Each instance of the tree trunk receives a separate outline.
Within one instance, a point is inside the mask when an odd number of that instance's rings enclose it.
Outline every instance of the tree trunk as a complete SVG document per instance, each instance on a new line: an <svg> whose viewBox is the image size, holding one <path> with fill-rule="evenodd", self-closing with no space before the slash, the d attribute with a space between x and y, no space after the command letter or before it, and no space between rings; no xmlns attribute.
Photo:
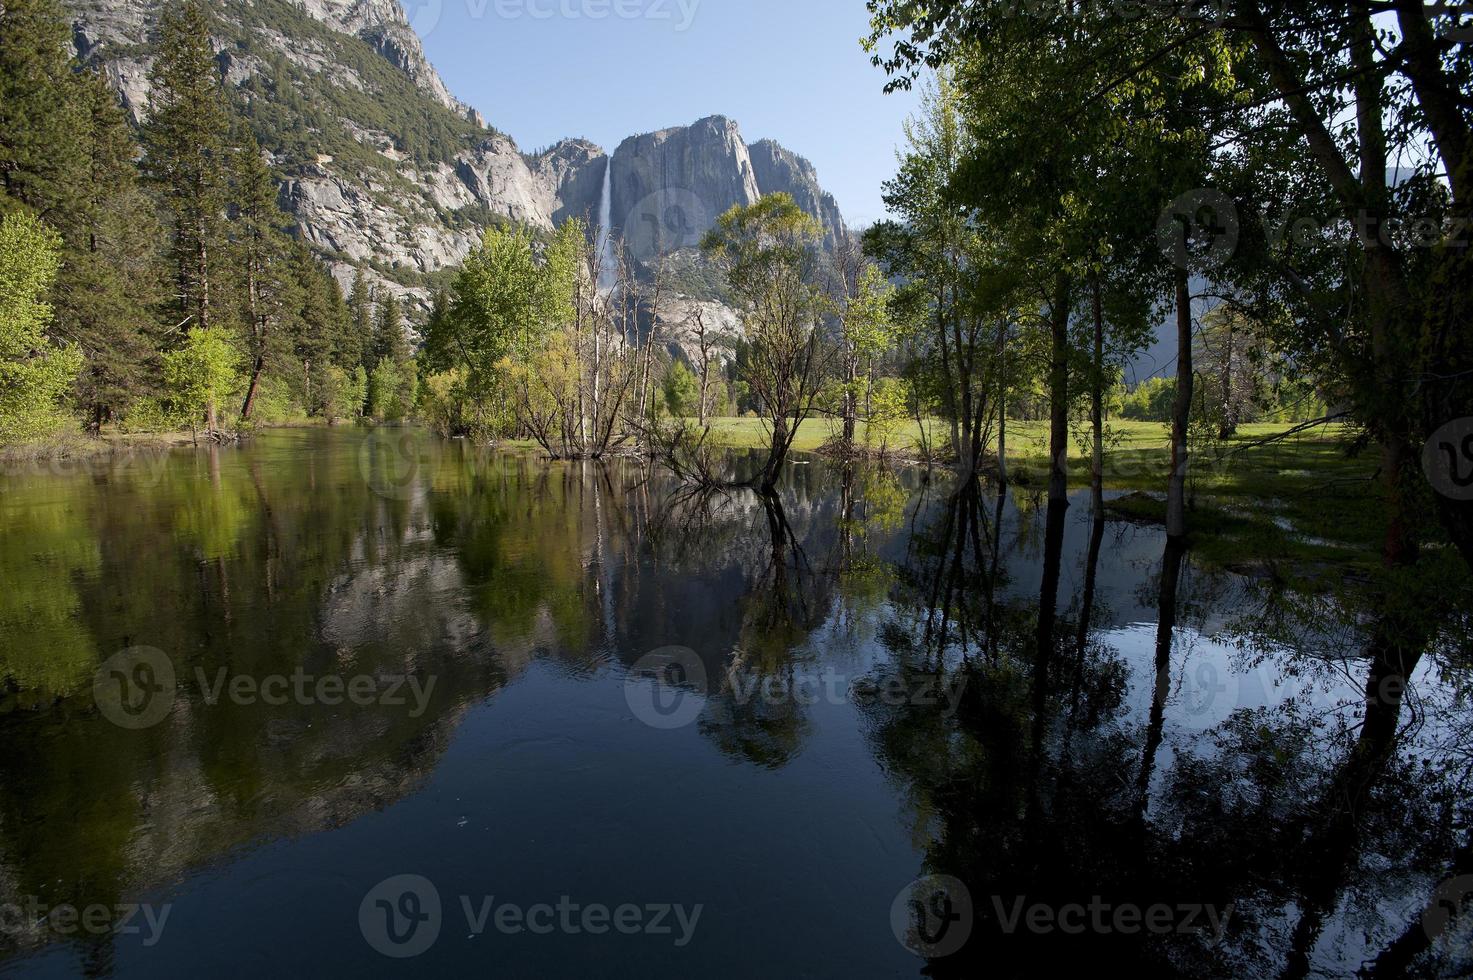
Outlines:
<svg viewBox="0 0 1473 980"><path fill-rule="evenodd" d="M996 351L996 369L998 377L998 425L997 458L1000 485L1005 487L1008 479L1006 455L1006 428L1008 407L1007 400L1008 388L1006 362L1006 347L1008 327L1006 318L1000 318L997 332Z"/></svg>
<svg viewBox="0 0 1473 980"><path fill-rule="evenodd" d="M787 418L781 417L773 420L773 431L768 460L764 465L760 480L760 489L765 494L774 494L784 463L789 443Z"/></svg>
<svg viewBox="0 0 1473 980"><path fill-rule="evenodd" d="M709 355L703 350L702 355L703 359L700 377L699 408L699 423L702 428L706 426L708 417L709 379L710 362Z"/></svg>
<svg viewBox="0 0 1473 980"><path fill-rule="evenodd" d="M254 405L258 392L259 380L264 370L264 356L258 353L253 362L247 389L240 415L241 424L249 423L253 413Z"/></svg>
<svg viewBox="0 0 1473 980"><path fill-rule="evenodd" d="M240 421L243 426L250 421L253 411L260 378L264 368L264 363L266 336L266 326L259 314L255 272L252 263L248 262L246 288L248 304L248 313L254 335L253 339L256 351L253 361L247 390L240 414Z"/></svg>
<svg viewBox="0 0 1473 980"><path fill-rule="evenodd" d="M1092 503L1094 513L1103 514L1104 444L1103 426L1104 420L1104 367L1103 358L1104 326L1100 285L1097 277L1092 285L1092 301L1094 322L1091 401L1091 415L1093 442L1091 477Z"/></svg>
<svg viewBox="0 0 1473 980"><path fill-rule="evenodd" d="M1223 361L1222 380L1223 417L1219 432L1219 440L1227 440L1236 434L1238 426L1238 412L1234 401L1232 388L1235 332L1233 317L1230 313L1226 319L1226 349Z"/></svg>
<svg viewBox="0 0 1473 980"><path fill-rule="evenodd" d="M1050 405L1050 469L1048 501L1052 504L1068 504L1068 480L1069 336L1069 316L1072 284L1067 274L1059 273L1056 280L1050 313L1052 340L1049 389Z"/></svg>
<svg viewBox="0 0 1473 980"><path fill-rule="evenodd" d="M1189 455L1187 439L1193 393L1192 330L1191 300L1187 270L1179 269L1176 274L1176 301L1178 345L1176 394L1173 405L1171 444L1171 470L1168 487L1167 516L1167 533L1169 538L1183 538L1187 532L1185 497Z"/></svg>
<svg viewBox="0 0 1473 980"><path fill-rule="evenodd" d="M209 329L210 300L208 256L208 246L205 240L203 224L199 227L198 262L199 292L198 309L198 325L200 329Z"/></svg>
<svg viewBox="0 0 1473 980"><path fill-rule="evenodd" d="M858 366L857 359L852 352L846 355L845 372L845 391L843 405L843 441L846 447L852 447L855 443L857 423L857 399L855 388L858 377Z"/></svg>

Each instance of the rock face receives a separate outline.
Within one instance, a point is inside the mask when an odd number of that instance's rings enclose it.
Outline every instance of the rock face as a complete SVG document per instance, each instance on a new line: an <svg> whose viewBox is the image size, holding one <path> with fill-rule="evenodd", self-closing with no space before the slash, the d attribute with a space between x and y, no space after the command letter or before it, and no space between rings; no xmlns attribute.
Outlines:
<svg viewBox="0 0 1473 980"><path fill-rule="evenodd" d="M771 140L763 140L749 146L749 152L759 188L765 194L782 192L790 194L801 208L818 219L824 230L826 241L831 249L848 235L836 200L820 186L816 170L809 161Z"/></svg>
<svg viewBox="0 0 1473 980"><path fill-rule="evenodd" d="M788 192L802 208L820 221L830 248L847 234L836 202L819 184L816 173L810 162L769 140L747 146L735 121L715 115L688 126L667 129L626 139L613 154L612 223L636 258L642 261L683 248L695 247L721 214L733 206L746 206L771 193Z"/></svg>
<svg viewBox="0 0 1473 980"><path fill-rule="evenodd" d="M693 250L723 210L784 190L822 222L831 244L845 234L837 206L807 161L767 140L748 147L734 121L718 116L625 140L611 157L587 140L565 140L536 153L523 153L511 138L487 128L479 113L455 99L429 61L399 0L211 0L212 38L223 79L246 98L312 106L312 120L289 117L278 140L261 140L282 178L279 202L296 220L298 235L318 251L341 282L350 282L357 268L369 267L371 278L421 308L428 307L436 273L461 262L490 221L505 219L545 233L572 216L598 220L606 171L612 175L611 223L644 268L669 253ZM63 0L73 20L73 44L80 58L104 71L134 119L145 119L160 0ZM371 119L359 110L366 95L377 108Z"/></svg>

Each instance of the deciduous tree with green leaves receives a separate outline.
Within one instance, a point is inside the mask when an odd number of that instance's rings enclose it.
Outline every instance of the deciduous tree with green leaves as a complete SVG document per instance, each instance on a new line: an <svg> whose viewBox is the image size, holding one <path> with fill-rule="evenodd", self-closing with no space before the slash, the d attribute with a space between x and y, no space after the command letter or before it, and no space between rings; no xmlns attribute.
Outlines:
<svg viewBox="0 0 1473 980"><path fill-rule="evenodd" d="M801 423L811 415L833 360L833 347L823 335L822 321L829 304L819 280L815 249L822 236L817 221L800 209L789 194L769 194L750 206L736 206L721 216L702 242L703 250L723 272L746 331L747 345L741 367L742 377L771 430L768 457L754 482L764 494L773 492Z"/></svg>
<svg viewBox="0 0 1473 980"><path fill-rule="evenodd" d="M892 348L894 341L894 326L889 312L894 289L879 268L865 256L860 242L850 238L837 247L834 263L837 279L834 301L836 315L839 323L841 380L844 387L842 405L842 443L845 448L854 446L861 395L868 383L875 361ZM861 384L860 367L867 366L865 383Z"/></svg>
<svg viewBox="0 0 1473 980"><path fill-rule="evenodd" d="M45 337L53 312L46 298L60 269L60 237L31 215L17 214L0 219L0 445L30 440L50 434L70 422L64 404L82 364L81 353L71 346L58 347Z"/></svg>
<svg viewBox="0 0 1473 980"><path fill-rule="evenodd" d="M196 429L202 421L207 439L216 440L224 438L218 419L219 405L238 392L242 380L240 370L241 356L228 330L222 327L191 330L180 347L163 355L163 375L168 396L178 412L187 419L191 429Z"/></svg>

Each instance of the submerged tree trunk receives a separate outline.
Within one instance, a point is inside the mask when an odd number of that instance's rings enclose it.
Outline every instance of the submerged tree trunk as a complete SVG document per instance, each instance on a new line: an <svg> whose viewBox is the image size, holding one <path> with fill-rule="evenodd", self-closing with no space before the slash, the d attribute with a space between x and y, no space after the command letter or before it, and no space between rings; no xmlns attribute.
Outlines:
<svg viewBox="0 0 1473 980"><path fill-rule="evenodd" d="M772 494L776 492L776 485L782 470L791 440L786 417L780 417L773 420L773 431L768 458L763 467L759 482L759 488L763 494Z"/></svg>
<svg viewBox="0 0 1473 980"><path fill-rule="evenodd" d="M1158 619L1155 649L1155 674L1150 712L1137 787L1139 794L1139 812L1144 816L1149 804L1149 791L1157 755L1163 740L1166 703L1170 692L1172 647L1177 619L1178 596L1185 555L1184 540L1169 536L1164 549L1158 592Z"/></svg>
<svg viewBox="0 0 1473 980"><path fill-rule="evenodd" d="M1187 533L1186 516L1186 481L1189 462L1188 435L1193 389L1191 297L1187 272L1183 268L1176 273L1176 309L1178 350L1176 391L1173 405L1171 443L1171 469L1168 486L1167 515L1167 533L1169 538L1182 538Z"/></svg>

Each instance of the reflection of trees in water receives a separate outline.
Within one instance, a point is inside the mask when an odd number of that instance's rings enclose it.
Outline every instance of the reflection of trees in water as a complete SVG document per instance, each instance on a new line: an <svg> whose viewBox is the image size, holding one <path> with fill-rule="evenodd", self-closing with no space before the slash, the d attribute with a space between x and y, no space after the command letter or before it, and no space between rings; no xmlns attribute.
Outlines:
<svg viewBox="0 0 1473 980"><path fill-rule="evenodd" d="M505 676L456 596L460 571L434 548L425 481L401 498L375 494L357 471L351 451L324 458L312 453L275 466L252 454L215 450L206 455L175 457L146 488L122 481L35 486L36 493L64 491L73 502L60 535L89 544L98 557L91 573L67 583L89 660L86 681L39 709L0 716L6 748L0 761L0 902L33 894L49 905L113 905L266 836L294 836L340 825L404 797L432 769L468 705L497 690ZM198 678L291 676L297 669L311 676L412 676L436 682L422 716L402 706L206 703ZM104 720L90 700L90 674L100 661L134 643L156 647L172 657L180 686L170 719L144 732L123 732ZM30 609L58 586L55 581L30 581L20 602ZM98 971L111 960L109 940L91 938L86 956ZM33 524L13 535L19 548L36 547ZM10 656L0 654L0 677L17 683ZM7 940L27 944L55 937L43 930Z"/></svg>
<svg viewBox="0 0 1473 980"><path fill-rule="evenodd" d="M727 660L711 678L709 702L699 722L701 730L730 756L770 767L781 766L797 754L810 730L807 705L792 694L801 682L799 674L813 670L818 658L802 650L809 636L828 619L833 578L815 566L801 537L789 520L780 495L759 494L768 551L766 558L749 569L744 592L736 600L741 611L738 635Z"/></svg>
<svg viewBox="0 0 1473 980"><path fill-rule="evenodd" d="M319 831L401 798L432 768L463 714L537 659L581 674L672 644L696 649L713 684L699 728L733 760L779 767L803 750L813 709L782 692L821 673L841 647L881 658L873 670L915 684L965 679L959 713L865 699L867 737L910 808L928 867L967 879L981 919L959 962L934 964L937 974L1030 974L1117 960L1184 974L1346 972L1333 947L1369 932L1364 957L1373 976L1456 969L1448 951L1406 924L1441 880L1468 871L1467 802L1473 730L1452 686L1358 705L1349 721L1309 698L1237 713L1195 738L1175 723L1181 675L1194 656L1181 641L1231 610L1251 638L1244 661L1284 675L1355 672L1357 685L1375 692L1433 660L1450 664L1469 647L1373 605L1354 615L1354 629L1326 629L1326 606L1292 593L1253 590L1171 554L1121 574L1122 532L1091 521L1086 545L1069 550L1066 511L970 488L961 493L875 470L792 467L776 500L749 491L684 496L670 480L628 465L544 464L437 442L393 481L330 452L276 461L227 451L166 470L156 488L70 485L28 535L0 538L7 630L61 623L52 710L0 717L0 891L81 905L114 902L263 837ZM137 735L121 735L93 713L84 690L93 662L135 642L175 652L185 668L227 666L235 673L418 673L439 679L429 711L416 720L401 709L278 709L182 704L169 724ZM1096 893L1114 903L1205 902L1236 910L1222 951L1192 937L1001 935L994 901L1088 902ZM1160 625L1145 664L1132 663L1104 635L1133 597ZM12 687L30 661L0 650ZM27 565L37 551L53 556L50 568Z"/></svg>
<svg viewBox="0 0 1473 980"><path fill-rule="evenodd" d="M657 522L656 545L663 559L688 574L717 560L725 560L733 589L716 600L732 612L724 630L706 641L709 698L699 728L732 757L769 767L780 767L799 753L811 728L811 699L830 695L821 676L840 637L852 642L864 619L886 599L890 565L878 556L878 544L901 527L909 494L893 476L875 468L845 467L830 475L814 467L798 468L778 494L763 494L748 490L709 493L675 493L668 498L675 513ZM812 640L818 631L824 631L826 649L815 649ZM721 623L717 615L702 623Z"/></svg>
<svg viewBox="0 0 1473 980"><path fill-rule="evenodd" d="M1158 613L1154 656L1133 668L1090 633L1101 625L1098 571L1106 531L1092 520L1081 594L1060 604L1062 512L1046 515L1042 530L1042 581L1036 598L991 602L1001 591L968 521L954 497L917 530L896 594L901 622L947 626L886 633L891 654L901 666L944 640L968 682L956 720L907 706L868 706L871 742L910 800L918 838L927 842L925 872L956 874L968 882L978 917L977 932L961 953L930 966L937 975L1027 975L1096 967L1107 958L1177 975L1305 975L1354 972L1364 959L1369 975L1397 975L1411 963L1419 976L1468 969L1447 942L1431 943L1417 918L1429 893L1447 878L1468 872L1468 754L1427 750L1398 691L1417 669L1432 636L1389 611L1368 622L1356 662L1368 697L1346 715L1309 696L1268 708L1240 708L1214 729L1195 737L1175 724L1183 629L1218 614L1214 604L1240 596L1240 589L1195 568L1177 545L1169 545L1148 584ZM1114 906L1193 903L1234 910L1229 930L1220 946L1196 936L1004 932L1015 902L1088 905L1095 895ZM1295 676L1305 667L1281 649L1253 661ZM1125 700L1131 684L1149 695L1139 723ZM1467 707L1444 700L1443 707L1467 729ZM1014 540L1029 549L1040 539L1027 531Z"/></svg>
<svg viewBox="0 0 1473 980"><path fill-rule="evenodd" d="M22 573L6 577L7 636L39 631L55 637L44 663L69 673L53 678L32 673L16 648L0 649L0 680L18 693L23 712L0 715L8 751L0 756L0 897L37 894L52 904L111 904L262 838L305 834L343 824L404 797L432 769L464 714L539 657L581 672L670 643L693 646L712 659L713 677L741 650L738 669L764 680L800 667L791 653L830 614L838 524L836 499L814 467L794 468L776 504L749 495L683 502L661 478L627 465L555 464L427 440L386 457L381 447L361 458L339 444L281 459L224 451L172 460L155 485L67 482L61 505L41 509L24 534L5 534L0 561ZM203 704L193 675L225 668L232 675L410 674L437 680L425 715L411 718L407 707ZM90 701L90 674L100 660L133 643L157 647L174 657L183 688L170 722L141 733L121 733L97 714ZM758 701L726 718L714 704L706 730L736 756L780 764L799 750L808 727L800 706ZM57 487L42 482L29 490L39 501L56 497ZM65 559L34 568L38 549Z"/></svg>

